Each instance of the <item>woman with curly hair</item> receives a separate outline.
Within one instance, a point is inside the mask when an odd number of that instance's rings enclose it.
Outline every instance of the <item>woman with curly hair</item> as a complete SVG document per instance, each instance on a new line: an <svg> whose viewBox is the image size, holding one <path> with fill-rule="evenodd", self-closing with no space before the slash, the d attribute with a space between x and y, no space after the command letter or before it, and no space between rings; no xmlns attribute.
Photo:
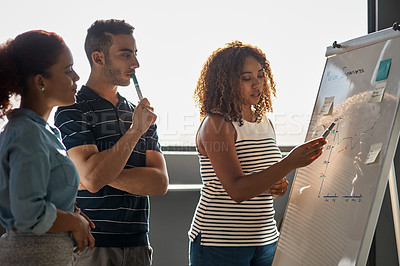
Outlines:
<svg viewBox="0 0 400 266"><path fill-rule="evenodd" d="M94 247L94 239L90 232L93 223L76 207L75 203L79 181L77 170L67 154L58 130L46 123L53 106L69 105L75 102L76 81L80 78L72 68L73 62L71 53L61 37L54 33L39 30L26 32L0 45L0 118L7 114L8 121L0 136L0 223L7 231L0 239L0 265L68 265L72 259L73 245L71 235L78 244L75 252L84 250L87 246ZM21 97L20 108L11 109L10 98L13 94Z"/></svg>
<svg viewBox="0 0 400 266"><path fill-rule="evenodd" d="M198 131L196 143L199 154L203 185L200 198L189 233L190 243L190 266L215 265L222 266L271 265L277 240L279 235L274 218L273 198L281 196L286 192L288 185L285 176L295 169L309 164L319 157L326 142L323 137L315 139L296 147L283 160L275 139L275 133L271 123L266 116L266 112L272 112L271 97L276 95L275 84L269 63L264 53L258 47L235 41L213 52L204 65L195 92L195 99L199 107L203 120Z"/></svg>

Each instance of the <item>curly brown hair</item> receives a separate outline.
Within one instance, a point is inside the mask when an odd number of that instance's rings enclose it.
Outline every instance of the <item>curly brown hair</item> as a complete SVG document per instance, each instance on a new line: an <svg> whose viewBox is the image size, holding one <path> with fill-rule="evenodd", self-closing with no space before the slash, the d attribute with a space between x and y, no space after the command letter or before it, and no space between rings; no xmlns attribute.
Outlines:
<svg viewBox="0 0 400 266"><path fill-rule="evenodd" d="M29 83L29 79L35 75L40 74L46 77L50 77L49 68L57 62L58 57L66 46L65 42L60 36L55 33L42 30L32 30L18 35L15 39L11 39L0 45L0 119L10 110L11 106L10 97L17 95L21 96L28 92Z"/></svg>
<svg viewBox="0 0 400 266"><path fill-rule="evenodd" d="M218 49L211 54L203 66L194 94L196 104L200 109L200 114L203 118L209 114L215 113L224 115L225 119L237 122L242 126L243 120L241 113L242 109L242 99L240 87L240 75L246 58L250 56L255 58L260 64L264 71L264 83L259 102L253 106L257 122L261 122L263 115L267 112L272 112L272 102L271 97L276 95L276 90L269 62L266 58L266 55L258 47L243 43L239 41L236 41L226 44L226 46Z"/></svg>

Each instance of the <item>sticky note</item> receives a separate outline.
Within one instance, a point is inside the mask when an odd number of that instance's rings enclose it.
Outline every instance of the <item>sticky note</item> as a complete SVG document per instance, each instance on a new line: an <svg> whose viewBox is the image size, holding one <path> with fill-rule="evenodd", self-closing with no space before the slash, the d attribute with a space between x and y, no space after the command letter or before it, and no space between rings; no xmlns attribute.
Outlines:
<svg viewBox="0 0 400 266"><path fill-rule="evenodd" d="M386 80L388 77L389 72L392 59L387 59L380 62L377 74L376 81Z"/></svg>
<svg viewBox="0 0 400 266"><path fill-rule="evenodd" d="M376 83L370 99L369 102L370 103L377 103L382 101L386 86L386 80L384 80Z"/></svg>
<svg viewBox="0 0 400 266"><path fill-rule="evenodd" d="M375 162L382 148L382 143L375 143L370 146L370 149L367 155L367 157L365 161L365 164L371 164Z"/></svg>
<svg viewBox="0 0 400 266"><path fill-rule="evenodd" d="M319 114L322 115L326 116L327 115L332 115L334 99L334 96L330 97L325 97L325 100L323 105L321 109Z"/></svg>

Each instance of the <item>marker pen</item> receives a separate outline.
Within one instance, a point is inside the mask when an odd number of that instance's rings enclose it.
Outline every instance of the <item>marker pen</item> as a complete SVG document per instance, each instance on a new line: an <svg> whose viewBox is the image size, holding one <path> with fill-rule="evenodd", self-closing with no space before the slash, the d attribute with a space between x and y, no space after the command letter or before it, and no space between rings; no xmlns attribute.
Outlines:
<svg viewBox="0 0 400 266"><path fill-rule="evenodd" d="M333 121L327 129L326 129L322 135L322 137L326 138L329 134L330 132L333 128L335 124Z"/></svg>
<svg viewBox="0 0 400 266"><path fill-rule="evenodd" d="M138 82L136 76L134 72L131 76L133 80L133 82L135 86L138 96L139 100L141 101L143 98Z"/></svg>

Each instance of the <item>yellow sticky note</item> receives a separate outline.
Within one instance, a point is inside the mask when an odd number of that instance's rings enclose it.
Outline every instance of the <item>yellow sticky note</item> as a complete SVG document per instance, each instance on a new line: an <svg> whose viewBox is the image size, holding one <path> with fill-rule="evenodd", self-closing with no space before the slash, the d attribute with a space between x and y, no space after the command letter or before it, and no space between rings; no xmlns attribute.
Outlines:
<svg viewBox="0 0 400 266"><path fill-rule="evenodd" d="M332 115L334 99L334 96L330 96L332 97L325 97L325 100L323 105L321 109L319 114L322 115L326 116L327 115Z"/></svg>
<svg viewBox="0 0 400 266"><path fill-rule="evenodd" d="M386 86L386 80L384 80L376 83L370 99L369 102L370 103L377 103L382 101Z"/></svg>
<svg viewBox="0 0 400 266"><path fill-rule="evenodd" d="M375 143L370 146L370 149L367 155L367 157L365 161L365 164L371 164L375 162L382 148L382 143Z"/></svg>

